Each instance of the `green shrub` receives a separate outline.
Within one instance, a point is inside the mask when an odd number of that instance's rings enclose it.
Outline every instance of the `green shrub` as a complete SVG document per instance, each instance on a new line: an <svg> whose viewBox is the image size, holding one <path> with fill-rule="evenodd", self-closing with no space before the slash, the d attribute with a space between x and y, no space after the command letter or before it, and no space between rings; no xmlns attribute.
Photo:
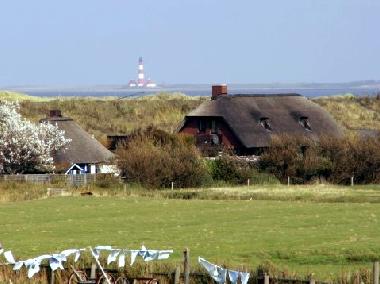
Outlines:
<svg viewBox="0 0 380 284"><path fill-rule="evenodd" d="M95 183L95 187L96 186L100 188L109 188L118 187L119 185L119 179L112 174L100 174L102 175L97 175Z"/></svg>
<svg viewBox="0 0 380 284"><path fill-rule="evenodd" d="M259 168L263 171L267 171L273 174L282 181L286 183L287 177L292 177L292 183L301 183L324 179L330 182L340 184L349 184L352 176L357 184L380 183L380 138L371 137L361 138L352 135L341 138L323 137L318 142L314 140L296 137L286 136L282 136L274 137L271 147L260 157Z"/></svg>
<svg viewBox="0 0 380 284"><path fill-rule="evenodd" d="M210 180L207 169L196 147L191 143L189 139L182 135L169 134L161 130L150 127L146 128L148 129L135 131L132 135L128 143L119 146L116 152L118 156L118 165L121 171L122 176L129 182L134 182L139 183L149 188L159 188L170 187L172 181L176 187L198 187Z"/></svg>
<svg viewBox="0 0 380 284"><path fill-rule="evenodd" d="M246 183L248 179L252 177L256 173L252 166L248 162L240 161L233 157L224 155L213 160L210 160L208 163L210 172L213 180L218 181L225 181L232 184L239 184Z"/></svg>

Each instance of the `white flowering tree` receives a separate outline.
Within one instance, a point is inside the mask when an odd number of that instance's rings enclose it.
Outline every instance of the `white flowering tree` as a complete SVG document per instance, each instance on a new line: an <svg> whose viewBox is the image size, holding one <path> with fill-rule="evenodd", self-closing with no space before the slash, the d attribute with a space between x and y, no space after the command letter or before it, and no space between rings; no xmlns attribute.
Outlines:
<svg viewBox="0 0 380 284"><path fill-rule="evenodd" d="M18 103L0 101L0 173L24 173L52 171L54 169L52 153L66 146L71 140L64 137L64 131L60 130L54 125L46 123L34 124L24 119L19 113L19 107Z"/></svg>

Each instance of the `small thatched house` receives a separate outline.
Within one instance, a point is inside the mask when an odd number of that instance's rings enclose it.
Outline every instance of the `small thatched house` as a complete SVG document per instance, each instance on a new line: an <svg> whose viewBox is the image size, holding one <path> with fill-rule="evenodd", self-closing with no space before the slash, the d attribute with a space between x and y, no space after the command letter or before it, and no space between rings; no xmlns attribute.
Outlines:
<svg viewBox="0 0 380 284"><path fill-rule="evenodd" d="M54 124L60 129L65 131L65 137L71 139L71 141L65 150L61 150L53 154L54 161L57 169L63 171L67 174L94 173L98 173L109 172L112 167L109 163L113 160L114 155L92 136L84 130L72 119L67 117L63 117L60 110L51 110L47 118L41 120L41 122L46 122Z"/></svg>
<svg viewBox="0 0 380 284"><path fill-rule="evenodd" d="M301 95L295 94L260 95L227 95L227 86L213 86L211 100L204 103L185 117L179 132L193 135L196 139L198 147L221 146L231 148L238 154L259 154L266 148L270 146L272 136L283 134L302 136L318 139L323 135L330 136L342 136L342 131L330 114L316 104Z"/></svg>

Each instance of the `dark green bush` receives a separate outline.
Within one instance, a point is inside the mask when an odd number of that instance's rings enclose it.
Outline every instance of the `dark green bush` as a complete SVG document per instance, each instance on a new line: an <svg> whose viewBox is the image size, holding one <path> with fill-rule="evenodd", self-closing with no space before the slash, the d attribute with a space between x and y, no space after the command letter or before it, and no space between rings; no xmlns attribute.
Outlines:
<svg viewBox="0 0 380 284"><path fill-rule="evenodd" d="M260 157L259 168L263 171L271 172L282 181L286 183L287 177L291 177L293 182L301 183L324 179L332 183L343 184L348 184L353 175L356 184L380 183L380 138L372 137L361 138L353 136L348 136L341 138L322 137L319 141L297 137L285 136L278 136L273 139L271 147Z"/></svg>
<svg viewBox="0 0 380 284"><path fill-rule="evenodd" d="M118 177L116 177L112 174L101 174L96 176L95 186L99 187L100 188L111 188L119 186L119 182L120 184Z"/></svg>
<svg viewBox="0 0 380 284"><path fill-rule="evenodd" d="M210 180L207 169L198 151L188 138L182 135L169 134L165 132L151 127L146 128L148 129L135 131L132 135L128 143L119 146L117 150L118 160L118 165L121 171L122 176L129 182L136 182L150 188L159 188L170 187L173 181L176 188L181 187L198 187Z"/></svg>
<svg viewBox="0 0 380 284"><path fill-rule="evenodd" d="M209 161L209 169L213 180L218 181L224 181L233 184L239 184L246 183L248 179L250 179L256 172L251 164L245 161L241 161L231 156L223 155L224 156L218 157L214 160Z"/></svg>

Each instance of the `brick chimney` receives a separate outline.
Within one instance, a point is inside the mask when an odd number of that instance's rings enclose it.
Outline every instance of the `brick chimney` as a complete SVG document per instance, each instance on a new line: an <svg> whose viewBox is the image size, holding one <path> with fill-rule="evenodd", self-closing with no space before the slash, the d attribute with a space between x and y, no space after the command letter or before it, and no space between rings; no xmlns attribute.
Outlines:
<svg viewBox="0 0 380 284"><path fill-rule="evenodd" d="M49 113L49 118L60 117L62 117L61 110L55 109L54 110L50 110Z"/></svg>
<svg viewBox="0 0 380 284"><path fill-rule="evenodd" d="M227 96L227 85L225 84L221 84L223 85L213 85L212 88L212 95L211 99L214 100L221 96Z"/></svg>

